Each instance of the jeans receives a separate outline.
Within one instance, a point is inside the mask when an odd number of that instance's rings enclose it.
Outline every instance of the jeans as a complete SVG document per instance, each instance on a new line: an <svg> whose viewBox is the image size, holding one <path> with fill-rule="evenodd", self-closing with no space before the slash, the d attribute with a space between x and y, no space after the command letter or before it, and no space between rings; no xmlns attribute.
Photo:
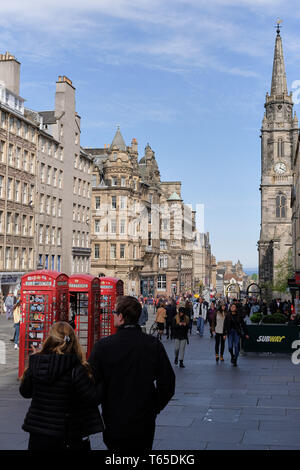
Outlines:
<svg viewBox="0 0 300 470"><path fill-rule="evenodd" d="M237 331L233 329L233 330L230 331L228 335L228 345L229 351L231 354L232 356L233 352L233 348L234 350L234 355L237 360L239 354L240 348L240 336Z"/></svg>
<svg viewBox="0 0 300 470"><path fill-rule="evenodd" d="M15 329L14 342L15 344L19 345L19 337L20 327L20 323L15 323L14 325Z"/></svg>
<svg viewBox="0 0 300 470"><path fill-rule="evenodd" d="M204 327L204 319L202 317L198 317L200 318L197 318L197 329L199 332L201 337L202 335L203 337Z"/></svg>
<svg viewBox="0 0 300 470"><path fill-rule="evenodd" d="M218 354L220 349L220 354L222 357L224 353L225 343L223 336L223 334L216 333L215 338L215 353Z"/></svg>
<svg viewBox="0 0 300 470"><path fill-rule="evenodd" d="M13 314L13 306L7 306L6 309L6 318L8 319L12 318Z"/></svg>
<svg viewBox="0 0 300 470"><path fill-rule="evenodd" d="M181 339L175 339L175 357L179 358L180 361L183 361L184 357L185 349L187 342L187 340L185 339L179 340Z"/></svg>

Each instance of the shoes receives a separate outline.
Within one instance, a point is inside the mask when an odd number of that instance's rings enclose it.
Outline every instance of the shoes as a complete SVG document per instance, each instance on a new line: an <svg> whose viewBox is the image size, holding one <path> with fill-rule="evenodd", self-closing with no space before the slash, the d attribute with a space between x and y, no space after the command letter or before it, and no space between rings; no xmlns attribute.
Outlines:
<svg viewBox="0 0 300 470"><path fill-rule="evenodd" d="M235 356L233 356L232 355L231 360L232 365L234 363L236 359L235 360Z"/></svg>
<svg viewBox="0 0 300 470"><path fill-rule="evenodd" d="M175 360L174 362L177 366L178 362L178 357L175 357Z"/></svg>
<svg viewBox="0 0 300 470"><path fill-rule="evenodd" d="M184 363L183 365L183 360L180 360L180 366L181 368L185 368Z"/></svg>
<svg viewBox="0 0 300 470"><path fill-rule="evenodd" d="M16 344L15 343L14 349L17 350L19 349L18 345Z"/></svg>
<svg viewBox="0 0 300 470"><path fill-rule="evenodd" d="M216 360L217 364L219 360L219 355L217 353L216 355Z"/></svg>
<svg viewBox="0 0 300 470"><path fill-rule="evenodd" d="M220 358L221 362L224 362L224 358L221 354Z"/></svg>
<svg viewBox="0 0 300 470"><path fill-rule="evenodd" d="M12 342L14 342L14 338L9 340Z"/></svg>

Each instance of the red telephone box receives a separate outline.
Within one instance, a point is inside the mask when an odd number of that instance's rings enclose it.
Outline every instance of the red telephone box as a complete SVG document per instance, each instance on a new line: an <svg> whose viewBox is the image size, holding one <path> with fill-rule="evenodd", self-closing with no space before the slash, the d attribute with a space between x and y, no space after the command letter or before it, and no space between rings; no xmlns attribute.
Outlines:
<svg viewBox="0 0 300 470"><path fill-rule="evenodd" d="M113 313L112 313L115 309L117 297L120 295L124 295L124 282L118 278L102 277L100 279L100 338L108 336L116 332L116 328L114 325Z"/></svg>
<svg viewBox="0 0 300 470"><path fill-rule="evenodd" d="M88 357L90 354L94 344L100 337L99 323L100 323L100 279L91 275L79 274L74 274L69 277L69 286L70 306L72 318L75 324L75 332L83 349Z"/></svg>
<svg viewBox="0 0 300 470"><path fill-rule="evenodd" d="M56 321L68 321L69 311L68 288L68 276L55 271L39 270L24 275L21 279L21 309L19 351L19 378L23 373L28 364L28 359L33 347L38 348L48 335L51 325Z"/></svg>

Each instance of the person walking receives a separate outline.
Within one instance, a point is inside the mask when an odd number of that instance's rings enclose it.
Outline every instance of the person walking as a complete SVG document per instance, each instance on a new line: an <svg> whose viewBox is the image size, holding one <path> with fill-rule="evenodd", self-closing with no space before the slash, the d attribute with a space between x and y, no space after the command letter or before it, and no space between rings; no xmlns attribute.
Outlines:
<svg viewBox="0 0 300 470"><path fill-rule="evenodd" d="M212 330L215 337L215 349L216 361L218 364L219 358L224 363L224 351L225 347L224 332L224 324L227 311L225 303L221 303L213 318L212 325Z"/></svg>
<svg viewBox="0 0 300 470"><path fill-rule="evenodd" d="M29 358L29 366L24 372L19 390L23 397L32 399L31 404L25 418L22 429L30 434L28 450L47 450L52 451L69 449L74 450L89 450L89 439L85 439L90 435L102 432L104 428L101 416L98 408L100 392L96 389L90 365L85 361L84 356L74 331L67 322L57 322L52 325L48 337L43 344L41 351L35 352Z"/></svg>
<svg viewBox="0 0 300 470"><path fill-rule="evenodd" d="M208 310L207 315L207 319L209 323L210 329L210 335L211 339L213 337L212 328L212 322L216 312L216 307L214 302L211 302L211 305L209 309Z"/></svg>
<svg viewBox="0 0 300 470"><path fill-rule="evenodd" d="M13 293L10 292L7 296L4 303L6 310L6 319L10 319L13 317L13 313L14 299Z"/></svg>
<svg viewBox="0 0 300 470"><path fill-rule="evenodd" d="M20 305L21 307L20 298L20 293L18 292L17 296L17 300L13 308L13 315L15 332L14 335L14 348L15 350L19 349L19 341L20 321L21 312Z"/></svg>
<svg viewBox="0 0 300 470"><path fill-rule="evenodd" d="M188 334L190 318L185 314L185 307L180 307L177 315L175 316L174 321L173 333L175 340L175 359L174 363L177 365L179 360L180 367L183 368L185 367L183 363L185 350L186 345L188 341Z"/></svg>
<svg viewBox="0 0 300 470"><path fill-rule="evenodd" d="M170 299L170 300L166 306L166 333L167 339L171 338L171 341L173 338L173 320L177 313L176 305L176 301L174 299Z"/></svg>
<svg viewBox="0 0 300 470"><path fill-rule="evenodd" d="M140 325L143 332L146 333L146 324L148 320L148 310L147 306L142 299L141 301L140 299L140 303L142 307L142 310L138 323Z"/></svg>
<svg viewBox="0 0 300 470"><path fill-rule="evenodd" d="M141 305L132 296L118 296L114 315L114 321L118 333L97 341L88 360L94 372L96 384L102 383L103 389L102 409L105 428L103 439L108 450L128 452L133 451L148 451L152 449L155 430L156 417L167 404L174 394L175 390L175 375L163 345L156 337L142 333L138 320L141 313Z"/></svg>
<svg viewBox="0 0 300 470"><path fill-rule="evenodd" d="M166 310L163 305L162 302L157 310L156 319L156 321L158 328L158 336L161 341L163 333L164 332L164 328L166 317Z"/></svg>
<svg viewBox="0 0 300 470"><path fill-rule="evenodd" d="M185 305L185 314L188 318L189 316L189 328L190 334L192 334L192 330L194 314L193 311L193 306L191 301L187 299Z"/></svg>
<svg viewBox="0 0 300 470"><path fill-rule="evenodd" d="M246 339L249 339L247 327L241 314L237 313L237 306L233 303L230 308L230 312L226 315L224 323L224 341L228 336L228 347L231 357L231 363L235 366L237 366L237 360L239 355L240 347L240 338L244 335Z"/></svg>

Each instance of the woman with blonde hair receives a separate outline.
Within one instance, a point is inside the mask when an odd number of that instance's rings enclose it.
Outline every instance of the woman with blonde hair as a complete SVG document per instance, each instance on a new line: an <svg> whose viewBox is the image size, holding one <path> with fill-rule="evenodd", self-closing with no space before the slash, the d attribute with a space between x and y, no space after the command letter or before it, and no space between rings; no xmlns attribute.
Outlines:
<svg viewBox="0 0 300 470"><path fill-rule="evenodd" d="M23 397L32 399L30 407L26 415L22 429L30 434L28 450L63 450L67 449L82 450L89 450L90 446L88 436L104 431L103 422L98 408L99 400L93 378L91 367L86 361L83 352L73 329L67 322L57 322L52 325L48 337L44 342L40 351L35 351L29 358L29 366L25 371L21 380L20 392Z"/></svg>

